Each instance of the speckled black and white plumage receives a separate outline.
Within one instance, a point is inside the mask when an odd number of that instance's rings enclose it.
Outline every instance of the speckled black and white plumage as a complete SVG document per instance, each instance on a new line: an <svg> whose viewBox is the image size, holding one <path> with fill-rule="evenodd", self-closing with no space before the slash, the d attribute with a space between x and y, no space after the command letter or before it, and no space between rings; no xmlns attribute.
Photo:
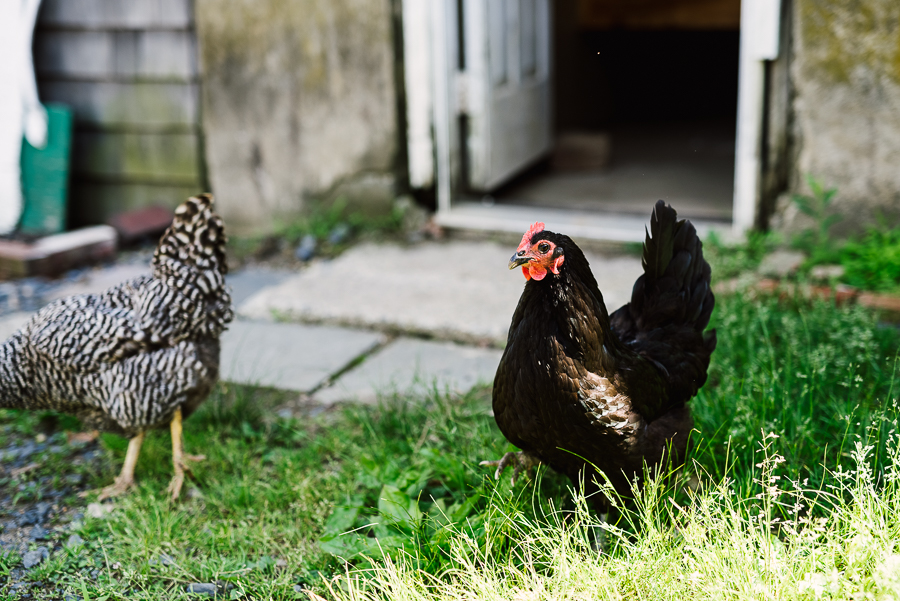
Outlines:
<svg viewBox="0 0 900 601"><path fill-rule="evenodd" d="M591 481L600 478L593 466L604 472L620 494L629 495L631 479L642 474L644 462L651 466L659 463L669 448L669 457L683 457L693 423L687 402L706 381L710 356L716 346L715 331L704 333L714 306L709 264L703 259L701 244L691 223L677 220L675 211L660 200L655 208L644 249L644 274L636 281L631 302L609 316L595 278L582 251L568 236L541 230L522 243L510 266L527 265L529 249L549 248L546 265L558 264L558 274L548 270L541 280L529 279L513 317L506 346L494 381L493 404L496 422L507 439L525 452L527 458L540 460L578 482L584 481L588 494L598 491ZM606 507L601 495L592 496L601 512Z"/></svg>
<svg viewBox="0 0 900 601"><path fill-rule="evenodd" d="M225 234L222 219L212 212L213 197L204 194L189 199L176 209L174 222L161 238L154 255L152 275L134 278L99 294L71 296L49 304L0 347L0 407L54 410L77 415L87 427L129 436L169 424L177 407L186 416L206 398L219 374L219 336L233 317L230 296L225 286Z"/></svg>

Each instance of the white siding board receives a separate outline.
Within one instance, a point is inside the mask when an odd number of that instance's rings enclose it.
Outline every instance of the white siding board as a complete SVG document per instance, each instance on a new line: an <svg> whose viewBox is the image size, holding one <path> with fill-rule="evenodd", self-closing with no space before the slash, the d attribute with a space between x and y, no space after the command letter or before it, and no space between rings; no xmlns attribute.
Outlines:
<svg viewBox="0 0 900 601"><path fill-rule="evenodd" d="M120 128L163 128L169 126L180 128L196 128L198 121L198 89L194 84L93 82L63 81L43 81L38 83L42 102L60 102L72 106L77 125L87 124Z"/></svg>
<svg viewBox="0 0 900 601"><path fill-rule="evenodd" d="M198 179L198 139L196 134L164 134L101 132L83 132L75 139L72 169L75 176L89 176L98 179L187 184L195 183Z"/></svg>
<svg viewBox="0 0 900 601"><path fill-rule="evenodd" d="M150 28L185 29L193 26L191 0L44 0L39 17L39 25L45 27L103 29L146 29Z"/></svg>
<svg viewBox="0 0 900 601"><path fill-rule="evenodd" d="M157 79L191 81L197 78L195 42L190 31L136 31L132 32L94 31L49 31L40 35L35 45L36 69L40 77L107 80L111 78L120 80L135 79Z"/></svg>

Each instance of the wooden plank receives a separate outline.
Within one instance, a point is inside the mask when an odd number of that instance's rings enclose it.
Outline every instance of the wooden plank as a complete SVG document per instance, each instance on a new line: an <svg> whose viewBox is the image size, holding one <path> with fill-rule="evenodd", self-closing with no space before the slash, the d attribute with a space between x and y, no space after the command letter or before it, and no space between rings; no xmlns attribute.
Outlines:
<svg viewBox="0 0 900 601"><path fill-rule="evenodd" d="M189 185L199 181L198 148L197 134L163 134L96 132L77 132L74 142L72 171L75 176L114 180Z"/></svg>
<svg viewBox="0 0 900 601"><path fill-rule="evenodd" d="M163 206L173 209L190 196L204 191L200 185L154 185L135 183L97 183L81 182L76 180L72 182L70 198L71 205L70 216L70 228L97 223L105 223L110 217L127 210L156 206Z"/></svg>
<svg viewBox="0 0 900 601"><path fill-rule="evenodd" d="M605 30L615 28L656 30L660 29L717 30L738 30L740 25L740 0L578 0L578 21L581 29Z"/></svg>
<svg viewBox="0 0 900 601"><path fill-rule="evenodd" d="M46 32L36 31L34 42L34 53L35 69L37 76L68 74L68 75L88 78L104 78L110 74L114 51L112 35L105 32Z"/></svg>
<svg viewBox="0 0 900 601"><path fill-rule="evenodd" d="M66 81L45 79L38 82L42 102L60 102L73 107L76 123L118 127L155 127L178 126L192 129L198 121L198 90L196 84L176 83L134 83Z"/></svg>
<svg viewBox="0 0 900 601"><path fill-rule="evenodd" d="M110 79L147 78L187 81L195 81L197 74L196 50L193 33L189 31L66 31L38 31L35 37L35 67L39 78L82 79L106 80Z"/></svg>
<svg viewBox="0 0 900 601"><path fill-rule="evenodd" d="M39 27L90 29L126 29L169 28L182 29L191 27L193 23L191 0L44 0L39 15Z"/></svg>

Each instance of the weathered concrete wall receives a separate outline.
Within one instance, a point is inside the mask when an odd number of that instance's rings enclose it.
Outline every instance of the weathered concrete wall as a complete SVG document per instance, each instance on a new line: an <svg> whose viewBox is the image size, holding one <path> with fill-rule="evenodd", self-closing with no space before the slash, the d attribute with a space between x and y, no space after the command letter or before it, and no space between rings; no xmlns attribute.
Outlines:
<svg viewBox="0 0 900 601"><path fill-rule="evenodd" d="M809 172L825 185L839 188L834 207L845 217L835 228L837 233L858 230L884 216L892 223L900 223L900 2L896 0L794 0L794 59L792 70L797 158L791 184L792 189L806 192L804 177ZM774 224L789 230L804 227L804 221L785 196L779 203L780 218Z"/></svg>
<svg viewBox="0 0 900 601"><path fill-rule="evenodd" d="M328 198L342 193L351 201L376 203L392 196L397 148L397 118L391 0L195 0L202 75L202 114L209 179L224 217L235 229L265 231L277 220L299 215L311 198Z"/></svg>

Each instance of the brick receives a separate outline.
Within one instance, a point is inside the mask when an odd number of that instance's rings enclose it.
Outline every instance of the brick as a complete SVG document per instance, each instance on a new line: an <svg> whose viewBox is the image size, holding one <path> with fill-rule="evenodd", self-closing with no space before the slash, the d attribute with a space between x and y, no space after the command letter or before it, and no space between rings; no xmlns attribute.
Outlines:
<svg viewBox="0 0 900 601"><path fill-rule="evenodd" d="M157 238L171 223L173 218L173 210L158 205L119 213L111 218L108 223L116 230L121 243L126 244L132 243L147 237Z"/></svg>
<svg viewBox="0 0 900 601"><path fill-rule="evenodd" d="M101 225L41 238L31 243L7 240L0 240L0 279L6 279L36 276L57 276L70 269L87 264L114 259L116 250L116 233L113 227Z"/></svg>

